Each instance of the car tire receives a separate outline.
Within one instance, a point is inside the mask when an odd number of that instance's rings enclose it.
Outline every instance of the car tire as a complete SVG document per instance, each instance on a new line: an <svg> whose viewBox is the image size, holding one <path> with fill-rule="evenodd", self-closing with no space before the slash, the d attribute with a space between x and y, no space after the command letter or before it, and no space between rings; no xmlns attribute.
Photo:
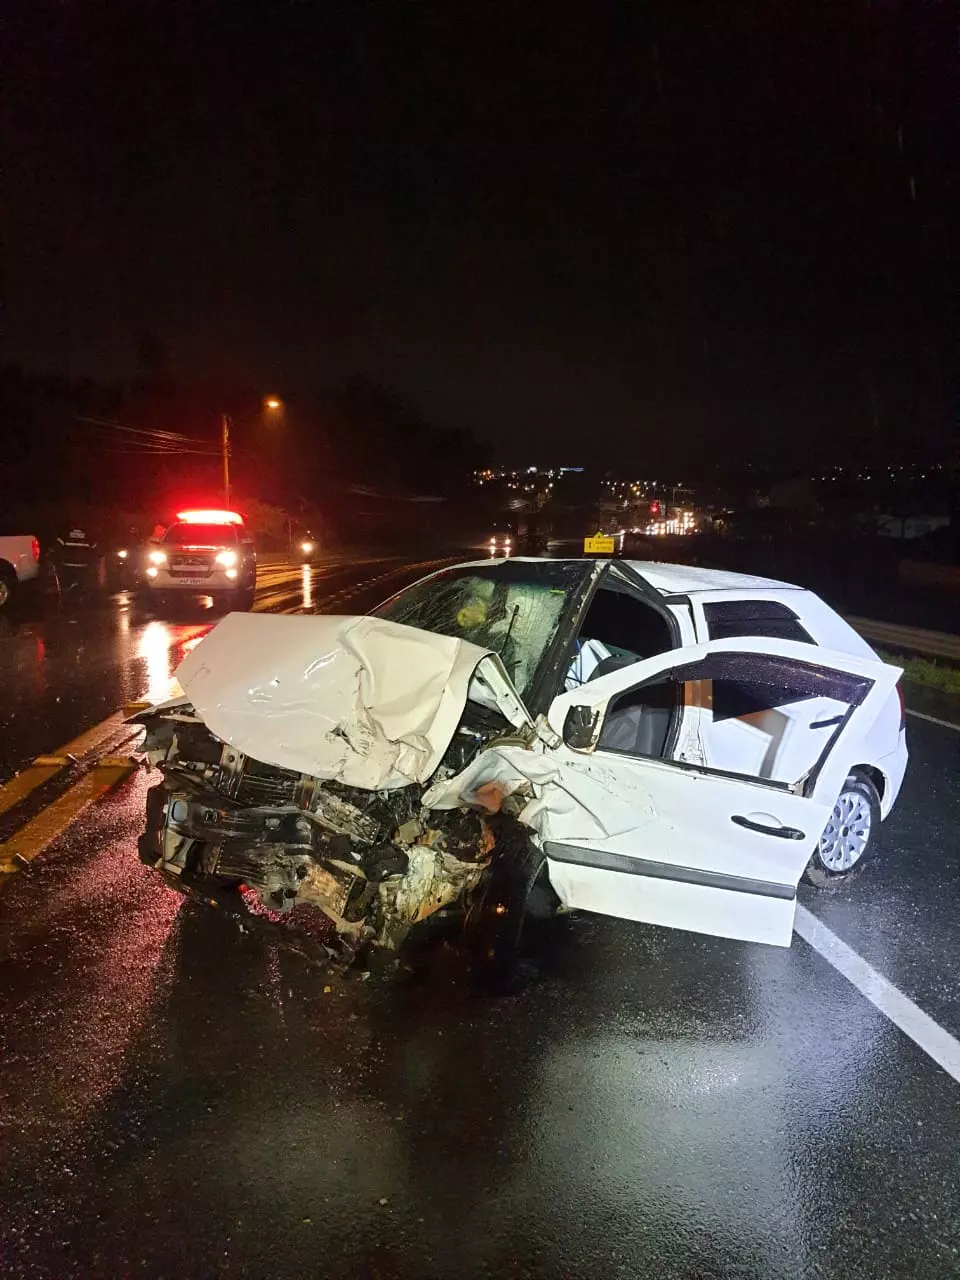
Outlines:
<svg viewBox="0 0 960 1280"><path fill-rule="evenodd" d="M496 842L489 867L479 887L477 896L468 914L466 928L475 982L483 993L493 995L517 994L535 975L535 968L523 958L524 929L533 920L543 920L556 913L559 902L547 877L545 855L533 843L524 829L513 820L500 819L495 830Z"/></svg>
<svg viewBox="0 0 960 1280"><path fill-rule="evenodd" d="M854 770L847 778L819 842L803 873L804 881L821 890L828 891L848 884L859 876L875 850L881 821L879 795L873 782L863 773Z"/></svg>
<svg viewBox="0 0 960 1280"><path fill-rule="evenodd" d="M0 611L8 610L13 603L17 592L18 582L14 571L6 565L0 565Z"/></svg>

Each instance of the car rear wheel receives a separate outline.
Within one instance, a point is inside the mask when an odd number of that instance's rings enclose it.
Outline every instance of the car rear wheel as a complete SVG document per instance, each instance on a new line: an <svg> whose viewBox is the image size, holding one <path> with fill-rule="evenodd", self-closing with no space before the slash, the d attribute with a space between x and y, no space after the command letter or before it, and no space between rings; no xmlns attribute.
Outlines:
<svg viewBox="0 0 960 1280"><path fill-rule="evenodd" d="M873 852L880 828L880 804L876 786L863 774L854 771L846 780L837 801L804 872L804 880L820 889L828 889L848 883L859 875Z"/></svg>

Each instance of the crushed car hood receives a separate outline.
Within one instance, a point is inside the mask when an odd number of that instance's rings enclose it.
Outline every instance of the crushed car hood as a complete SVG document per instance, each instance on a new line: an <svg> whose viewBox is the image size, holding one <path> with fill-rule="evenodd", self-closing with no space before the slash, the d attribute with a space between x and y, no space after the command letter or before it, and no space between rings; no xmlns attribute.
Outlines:
<svg viewBox="0 0 960 1280"><path fill-rule="evenodd" d="M468 642L368 616L297 616L233 613L224 618L185 659L175 674L188 700L218 739L267 764L370 790L390 789L429 780L449 745L469 697L488 707L497 706L515 728L530 727L530 719L496 654Z"/></svg>

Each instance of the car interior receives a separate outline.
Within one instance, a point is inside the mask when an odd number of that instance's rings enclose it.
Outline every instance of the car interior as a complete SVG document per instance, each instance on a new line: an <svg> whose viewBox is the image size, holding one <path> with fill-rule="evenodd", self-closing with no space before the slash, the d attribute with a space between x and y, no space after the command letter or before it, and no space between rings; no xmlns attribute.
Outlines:
<svg viewBox="0 0 960 1280"><path fill-rule="evenodd" d="M570 689L625 666L670 650L674 645L673 635L666 619L659 611L627 590L601 588L594 596L580 629L572 662L567 677L566 687Z"/></svg>
<svg viewBox="0 0 960 1280"><path fill-rule="evenodd" d="M698 736L706 765L739 775L790 784L803 777L815 766L862 691L860 678L804 666L772 655L733 652L712 657L673 672L646 686L625 691L609 703L598 743L599 748L623 754L660 758L665 757L674 710L683 702L699 716Z"/></svg>
<svg viewBox="0 0 960 1280"><path fill-rule="evenodd" d="M565 686L569 690L634 663L670 650L675 644L667 619L656 609L627 590L603 587L595 594L581 628ZM662 756L666 747L674 712L678 705L679 687L669 681L626 692L611 704L606 715L599 743L601 749L647 756Z"/></svg>
<svg viewBox="0 0 960 1280"><path fill-rule="evenodd" d="M775 661L747 662L728 658L729 670L703 668L696 680L669 677L619 694L608 706L598 743L600 750L662 759L666 753L676 712L685 702L698 717L698 735L707 765L783 783L799 777L819 755L845 711L847 705L823 678L791 677ZM608 587L597 591L584 620L565 682L568 691L644 659L670 650L675 645L667 620L655 608L628 591Z"/></svg>

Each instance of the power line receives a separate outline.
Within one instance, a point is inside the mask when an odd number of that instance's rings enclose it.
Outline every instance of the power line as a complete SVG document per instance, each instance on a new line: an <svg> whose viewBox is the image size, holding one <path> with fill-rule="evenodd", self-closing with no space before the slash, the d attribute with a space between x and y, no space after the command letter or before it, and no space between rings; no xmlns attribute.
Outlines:
<svg viewBox="0 0 960 1280"><path fill-rule="evenodd" d="M102 452L115 455L141 456L165 456L176 457L190 455L218 458L222 455L215 450L175 448L163 448L149 444L145 444L134 448L126 448L115 446L103 446Z"/></svg>
<svg viewBox="0 0 960 1280"><path fill-rule="evenodd" d="M76 420L96 429L114 431L131 435L159 443L176 444L184 444L192 446L201 445L205 443L187 435L166 431L161 429L133 427L114 421L92 416L77 415Z"/></svg>

